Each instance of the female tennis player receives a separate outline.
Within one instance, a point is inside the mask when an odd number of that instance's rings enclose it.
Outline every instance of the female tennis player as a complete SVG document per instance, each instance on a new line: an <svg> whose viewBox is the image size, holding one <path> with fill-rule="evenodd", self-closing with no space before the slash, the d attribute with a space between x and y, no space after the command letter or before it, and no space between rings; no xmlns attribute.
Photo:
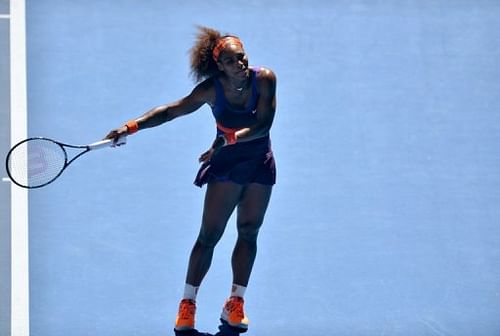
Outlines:
<svg viewBox="0 0 500 336"><path fill-rule="evenodd" d="M250 67L241 41L237 36L224 35L210 28L200 27L196 42L191 50L191 72L197 84L191 93L177 101L156 107L121 127L110 132L106 138L115 140L143 129L154 127L196 111L206 103L211 107L216 123L216 137L210 148L199 157L201 166L194 182L197 186L207 185L200 231L191 253L187 273L184 294L180 303L174 329L180 331L194 329L197 291L211 264L214 249L222 235L228 220L235 209L237 209L237 240L232 256L233 283L229 297L224 303L221 318L231 326L246 330L249 322L243 309L245 291L249 281L257 250L257 238L270 199L272 187L275 183L275 166L269 135L276 109L276 76L270 69L262 67Z"/></svg>

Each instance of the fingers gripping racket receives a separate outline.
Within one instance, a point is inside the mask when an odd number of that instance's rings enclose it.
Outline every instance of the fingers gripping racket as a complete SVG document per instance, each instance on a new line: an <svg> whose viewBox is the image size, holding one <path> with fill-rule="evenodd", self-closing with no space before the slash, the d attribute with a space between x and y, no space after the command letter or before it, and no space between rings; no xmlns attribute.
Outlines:
<svg viewBox="0 0 500 336"><path fill-rule="evenodd" d="M10 150L6 158L6 168L8 175L12 182L21 187L30 189L43 187L55 181L70 164L87 152L94 150L112 146L125 144L127 137L122 137L115 144L112 140L108 139L85 145L71 145L59 142L51 139L40 137L29 138L18 143ZM77 154L70 158L67 149L73 149L80 150Z"/></svg>

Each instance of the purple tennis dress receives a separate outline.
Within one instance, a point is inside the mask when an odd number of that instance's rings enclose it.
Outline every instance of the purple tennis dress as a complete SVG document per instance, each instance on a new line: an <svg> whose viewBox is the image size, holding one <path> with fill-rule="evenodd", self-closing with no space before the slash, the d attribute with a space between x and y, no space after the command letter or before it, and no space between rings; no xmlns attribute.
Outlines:
<svg viewBox="0 0 500 336"><path fill-rule="evenodd" d="M271 147L270 138L268 134L267 136L252 140L222 147L210 160L202 165L197 174L194 184L200 187L207 183L215 181L230 181L238 184L245 185L251 183L257 183L267 185L274 185L276 180L276 172L275 163ZM226 128L239 129L252 126L256 123L256 118L255 114L259 97L256 75L260 69L256 69L250 68L250 75L252 94L246 107L241 109L236 109L230 106L225 97L222 85L217 77L213 78L216 93L216 97L212 112L218 124ZM217 136L224 134L221 130L217 129Z"/></svg>

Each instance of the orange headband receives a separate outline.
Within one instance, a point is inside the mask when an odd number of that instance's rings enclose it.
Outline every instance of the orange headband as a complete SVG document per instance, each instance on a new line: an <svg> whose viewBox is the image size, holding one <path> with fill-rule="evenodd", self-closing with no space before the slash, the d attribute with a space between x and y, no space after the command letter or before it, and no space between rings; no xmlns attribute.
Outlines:
<svg viewBox="0 0 500 336"><path fill-rule="evenodd" d="M213 59L217 62L219 56L223 49L232 44L236 45L242 48L243 48L243 45L240 39L236 37L232 36L227 36L219 39L215 46L213 50Z"/></svg>

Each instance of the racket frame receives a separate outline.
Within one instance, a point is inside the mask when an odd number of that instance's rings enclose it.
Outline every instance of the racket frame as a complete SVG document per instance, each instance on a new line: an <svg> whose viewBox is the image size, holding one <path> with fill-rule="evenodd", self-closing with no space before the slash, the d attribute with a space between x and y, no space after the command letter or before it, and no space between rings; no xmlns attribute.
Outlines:
<svg viewBox="0 0 500 336"><path fill-rule="evenodd" d="M8 153L5 160L6 170L10 180L15 184L23 188L32 189L40 188L48 185L56 180L71 163L84 154L92 150L101 149L101 148L113 146L113 140L107 139L96 142L86 145L73 145L60 142L49 138L43 137L31 137L26 139L19 142L12 147ZM49 141L58 145L62 150L64 154L64 164L59 173L47 182L40 185L32 186L24 185L15 180L11 174L9 164L9 160L12 153L18 147L25 143L34 140L40 140ZM65 148L80 149L84 149L69 160L68 159L68 153ZM119 140L118 144L122 144L126 141L124 137L121 143Z"/></svg>

